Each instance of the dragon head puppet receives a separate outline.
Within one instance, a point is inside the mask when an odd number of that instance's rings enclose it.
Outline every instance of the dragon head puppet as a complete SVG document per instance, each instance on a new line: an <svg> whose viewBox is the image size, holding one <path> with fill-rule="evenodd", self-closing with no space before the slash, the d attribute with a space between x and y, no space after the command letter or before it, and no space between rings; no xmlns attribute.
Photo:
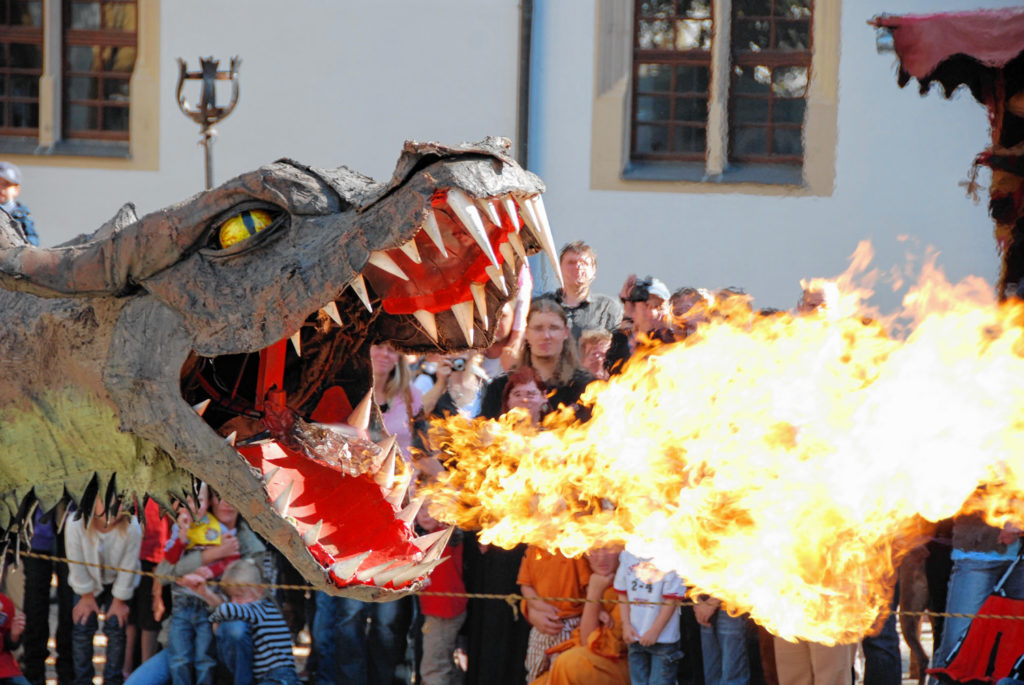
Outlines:
<svg viewBox="0 0 1024 685"><path fill-rule="evenodd" d="M0 525L15 543L28 534L34 508L58 512L70 500L89 513L97 496L109 503L148 495L165 504L201 479L217 490L317 588L372 600L414 587L439 562L445 534L417 537L412 527L417 501L408 502L411 470L383 430L379 410L372 402L369 345L386 341L402 351L452 351L490 343L501 306L515 295L517 274L527 254L542 249L554 260L552 240L540 196L544 184L509 157L507 140L458 145L406 143L391 182L380 183L344 167L317 170L286 159L240 176L212 190L138 219L130 204L95 232L48 250L21 241L4 214L0 219L0 360L5 370L0 395Z"/></svg>

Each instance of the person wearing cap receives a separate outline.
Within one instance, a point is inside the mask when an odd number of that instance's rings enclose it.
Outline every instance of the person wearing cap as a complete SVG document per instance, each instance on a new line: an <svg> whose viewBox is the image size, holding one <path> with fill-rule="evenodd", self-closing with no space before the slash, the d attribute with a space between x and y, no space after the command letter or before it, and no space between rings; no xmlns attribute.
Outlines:
<svg viewBox="0 0 1024 685"><path fill-rule="evenodd" d="M612 375L618 373L625 362L633 353L641 340L665 342L673 342L675 337L671 324L670 292L664 282L651 276L641 279L632 274L627 279L620 294L624 310L622 325L613 333L611 345L606 356L606 367Z"/></svg>
<svg viewBox="0 0 1024 685"><path fill-rule="evenodd" d="M563 309L568 317L572 338L577 341L584 330L592 328L602 328L612 331L619 326L623 313L622 305L613 298L606 295L591 292L591 286L596 277L597 259L593 248L581 240L565 244L560 253L560 270L565 287L539 296L555 300Z"/></svg>
<svg viewBox="0 0 1024 685"><path fill-rule="evenodd" d="M17 166L8 162L0 162L0 206L14 221L21 233L21 237L34 246L39 246L39 239L29 208L17 200L21 189L21 172Z"/></svg>

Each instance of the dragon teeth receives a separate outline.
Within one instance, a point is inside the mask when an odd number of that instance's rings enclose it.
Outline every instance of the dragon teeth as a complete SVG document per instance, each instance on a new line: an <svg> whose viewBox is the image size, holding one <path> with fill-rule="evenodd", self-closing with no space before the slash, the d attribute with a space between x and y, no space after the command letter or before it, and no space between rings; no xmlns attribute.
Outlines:
<svg viewBox="0 0 1024 685"><path fill-rule="evenodd" d="M396 517L397 520L400 520L411 526L424 501L424 497L417 497L408 504Z"/></svg>
<svg viewBox="0 0 1024 685"><path fill-rule="evenodd" d="M399 247L405 255L413 262L417 264L423 263L414 239L411 239Z"/></svg>
<svg viewBox="0 0 1024 685"><path fill-rule="evenodd" d="M211 403L211 399L207 399L192 406L192 408L201 418Z"/></svg>
<svg viewBox="0 0 1024 685"><path fill-rule="evenodd" d="M351 412L346 421L351 426L361 431L367 431L369 424L371 407L372 403L372 389L370 389L358 405Z"/></svg>
<svg viewBox="0 0 1024 685"><path fill-rule="evenodd" d="M471 201L467 195L457 188L453 188L449 190L447 199L448 203L467 231L487 257L493 266L497 267L499 265L489 239L477 206Z"/></svg>
<svg viewBox="0 0 1024 685"><path fill-rule="evenodd" d="M357 275L350 281L349 285L357 295L369 312L374 312L369 298L365 283L365 281L361 275Z"/></svg>
<svg viewBox="0 0 1024 685"><path fill-rule="evenodd" d="M517 233L509 233L507 236L508 243L519 257L522 260L526 260L527 256L526 251L521 238Z"/></svg>
<svg viewBox="0 0 1024 685"><path fill-rule="evenodd" d="M323 519L319 520L304 533L302 535L303 542L308 546L315 544L319 539L323 524Z"/></svg>
<svg viewBox="0 0 1024 685"><path fill-rule="evenodd" d="M507 296L509 292L507 286L501 267L487 266L484 270L497 289Z"/></svg>
<svg viewBox="0 0 1024 685"><path fill-rule="evenodd" d="M373 265L403 280L409 280L409 278L396 262L386 252L378 251L370 254L368 262Z"/></svg>
<svg viewBox="0 0 1024 685"><path fill-rule="evenodd" d="M561 286L564 287L558 258L543 202L540 196L525 197L520 203L521 215L526 225L540 245L548 259Z"/></svg>
<svg viewBox="0 0 1024 685"><path fill-rule="evenodd" d="M428 208L422 228L444 257L448 256L447 250L443 241L439 225L433 210Z"/></svg>
<svg viewBox="0 0 1024 685"><path fill-rule="evenodd" d="M474 306L472 300L458 303L451 306L451 310L456 319L466 341L469 346L473 346L474 334Z"/></svg>
<svg viewBox="0 0 1024 685"><path fill-rule="evenodd" d="M376 574L372 577L372 582L376 585L382 587L396 578L408 572L414 565L409 563L403 563L387 569Z"/></svg>
<svg viewBox="0 0 1024 685"><path fill-rule="evenodd" d="M272 506L277 513L283 518L287 517L287 515L291 502L291 496L294 484L294 481L289 481L280 495L276 498L272 504Z"/></svg>
<svg viewBox="0 0 1024 685"><path fill-rule="evenodd" d="M484 211L491 223L498 227L501 227L501 221L499 217L495 206L490 199L481 198L477 200L477 205Z"/></svg>
<svg viewBox="0 0 1024 685"><path fill-rule="evenodd" d="M343 580L347 580L355 574L359 567L372 552L367 551L357 555L350 556L338 561L332 565L330 570L339 578Z"/></svg>
<svg viewBox="0 0 1024 685"><path fill-rule="evenodd" d="M479 316L481 322L484 329L489 327L487 311L485 284L473 282L470 285L470 290L476 305L476 312Z"/></svg>
<svg viewBox="0 0 1024 685"><path fill-rule="evenodd" d="M331 320L339 326L342 326L343 324L336 302L331 301L321 309Z"/></svg>
<svg viewBox="0 0 1024 685"><path fill-rule="evenodd" d="M436 343L438 342L438 335L435 315L429 311L420 309L413 312L413 316L415 317L431 340Z"/></svg>
<svg viewBox="0 0 1024 685"><path fill-rule="evenodd" d="M426 551L424 555L423 562L430 562L439 559L442 553L447 546L454 531L454 527L449 527L440 538L433 543Z"/></svg>
<svg viewBox="0 0 1024 685"><path fill-rule="evenodd" d="M375 566L355 572L356 581L365 582L370 581L374 575L378 574L386 569L395 563L394 560L389 560Z"/></svg>
<svg viewBox="0 0 1024 685"><path fill-rule="evenodd" d="M423 552L427 552L437 540L446 535L450 536L451 527L448 529L444 529L412 539L410 542Z"/></svg>
<svg viewBox="0 0 1024 685"><path fill-rule="evenodd" d="M233 447L235 446L237 437L237 431L232 431L229 435L224 438L224 442Z"/></svg>
<svg viewBox="0 0 1024 685"><path fill-rule="evenodd" d="M443 558L429 562L410 567L407 573L392 578L392 582L396 587L425 575L442 562Z"/></svg>
<svg viewBox="0 0 1024 685"><path fill-rule="evenodd" d="M294 349L297 356L300 357L302 356L301 349L301 330L299 330L290 337L290 341Z"/></svg>
<svg viewBox="0 0 1024 685"><path fill-rule="evenodd" d="M397 508L400 507L406 496L411 480L408 479L403 482L397 483L393 489L385 496L385 500L393 506Z"/></svg>
<svg viewBox="0 0 1024 685"><path fill-rule="evenodd" d="M515 265L515 252L509 242L502 242L499 247L499 252L502 256L504 261L503 265Z"/></svg>
<svg viewBox="0 0 1024 685"><path fill-rule="evenodd" d="M277 473L281 470L281 466L276 466L266 472L262 477L263 482L268 485Z"/></svg>

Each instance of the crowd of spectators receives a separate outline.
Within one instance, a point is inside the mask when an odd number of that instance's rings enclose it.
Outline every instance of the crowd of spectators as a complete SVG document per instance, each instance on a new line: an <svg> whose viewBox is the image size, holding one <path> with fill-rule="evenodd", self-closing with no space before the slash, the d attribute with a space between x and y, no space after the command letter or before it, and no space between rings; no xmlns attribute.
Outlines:
<svg viewBox="0 0 1024 685"><path fill-rule="evenodd" d="M93 636L99 629L107 636L103 682L156 683L391 683L519 685L530 683L847 685L853 682L855 645L830 646L789 642L773 636L714 597L687 597L686 579L618 547L595 548L578 560L526 545L509 550L479 544L473 531L454 531L443 563L432 572L432 589L455 593L520 594L526 598L519 608L500 601L458 597L407 597L394 602L368 603L318 592L269 594L256 587L236 587L223 594L211 590L206 581L224 577L246 583L271 582L288 565L261 541L232 506L204 486L176 506L173 516L149 501L143 513L146 525L98 500L90 517L72 514L60 535L53 521L37 513L31 549L98 565L86 566L27 558L23 614L0 594L0 682L44 683L50 633L51 577L57 590L56 672L59 683L93 683ZM616 375L639 347L683 340L724 300L747 299L735 288L716 293L687 286L672 292L660 278L629 276L616 298L592 292L598 257L584 242L565 245L560 256L564 289L512 301L500 313L495 342L483 352L408 357L384 344L370 349L375 401L404 452L422 452L414 463L428 479L444 468L432 457L417 424L431 417L495 418L513 409L523 410L528 424L539 425L547 411L575 404L589 383ZM964 518L954 525L949 607L965 614L976 610L993 583L1018 554L1019 535ZM870 685L895 685L903 680L894 615L866 640L864 681ZM943 667L968 619L936 623L936 665ZM796 313L809 316L828 306L828 293L805 292ZM443 527L423 507L415 521L419 534L434 534ZM292 656L292 645L307 636L311 651L300 672ZM179 581L162 585L129 570L153 570ZM1008 584L1018 596L1024 587L1024 572L1017 572ZM9 653L21 641L20 673ZM529 293L529 272L520 277L521 293ZM12 175L0 166L0 185Z"/></svg>

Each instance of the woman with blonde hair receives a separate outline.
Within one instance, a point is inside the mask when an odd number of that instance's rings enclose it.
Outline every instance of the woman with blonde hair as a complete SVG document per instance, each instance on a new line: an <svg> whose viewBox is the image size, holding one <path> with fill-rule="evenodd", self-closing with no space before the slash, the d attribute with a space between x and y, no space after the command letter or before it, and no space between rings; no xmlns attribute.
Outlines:
<svg viewBox="0 0 1024 685"><path fill-rule="evenodd" d="M374 398L382 413L387 433L395 435L404 453L408 455L413 438L415 422L422 409L422 393L411 384L412 376L408 363L400 352L385 344L373 344L370 348Z"/></svg>

